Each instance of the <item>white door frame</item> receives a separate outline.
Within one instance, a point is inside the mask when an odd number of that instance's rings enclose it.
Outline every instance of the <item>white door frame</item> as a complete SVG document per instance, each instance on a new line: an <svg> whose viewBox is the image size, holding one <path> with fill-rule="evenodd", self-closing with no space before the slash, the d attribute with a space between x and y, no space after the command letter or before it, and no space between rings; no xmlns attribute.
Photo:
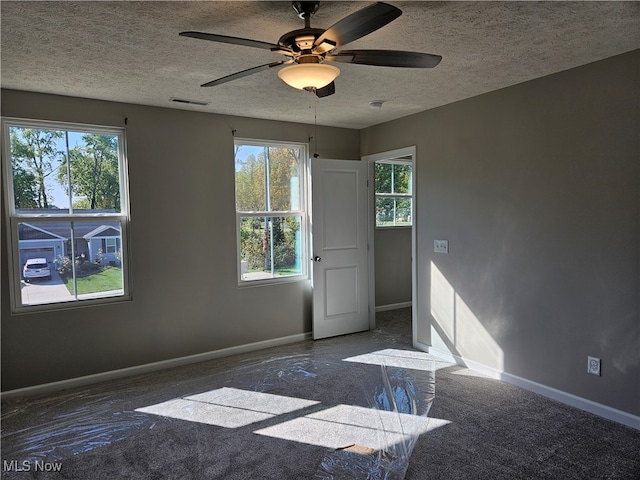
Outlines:
<svg viewBox="0 0 640 480"><path fill-rule="evenodd" d="M363 156L362 161L368 162L369 182L370 187L369 202L369 288L370 313L370 329L375 328L375 249L374 239L375 229L375 191L373 187L374 175L374 162L410 157L412 168L412 192L413 196L412 207L412 240L411 255L412 261L411 265L412 273L412 336L414 347L417 342L418 287L417 272L417 230L418 218L416 205L417 189L416 152L416 145L384 152Z"/></svg>

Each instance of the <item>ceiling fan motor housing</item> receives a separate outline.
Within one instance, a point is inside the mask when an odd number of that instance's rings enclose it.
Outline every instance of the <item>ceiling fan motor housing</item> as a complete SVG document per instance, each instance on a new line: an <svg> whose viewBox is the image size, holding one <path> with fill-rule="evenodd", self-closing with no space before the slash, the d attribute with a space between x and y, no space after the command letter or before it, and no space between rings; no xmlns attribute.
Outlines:
<svg viewBox="0 0 640 480"><path fill-rule="evenodd" d="M315 40L323 34L325 30L313 28L303 28L286 33L279 39L278 43L279 45L291 48L294 52L311 53Z"/></svg>
<svg viewBox="0 0 640 480"><path fill-rule="evenodd" d="M310 54L306 55L300 55L300 56L296 58L295 62L299 64L321 63L323 59L320 55L313 54Z"/></svg>

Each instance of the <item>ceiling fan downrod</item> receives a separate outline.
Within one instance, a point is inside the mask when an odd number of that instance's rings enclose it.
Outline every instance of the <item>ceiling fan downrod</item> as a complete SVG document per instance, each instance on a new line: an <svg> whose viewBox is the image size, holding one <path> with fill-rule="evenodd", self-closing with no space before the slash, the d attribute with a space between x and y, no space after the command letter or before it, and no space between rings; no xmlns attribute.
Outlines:
<svg viewBox="0 0 640 480"><path fill-rule="evenodd" d="M292 6L300 18L302 18L305 22L305 28L310 28L310 20L313 15L318 11L319 7L319 1L292 1Z"/></svg>

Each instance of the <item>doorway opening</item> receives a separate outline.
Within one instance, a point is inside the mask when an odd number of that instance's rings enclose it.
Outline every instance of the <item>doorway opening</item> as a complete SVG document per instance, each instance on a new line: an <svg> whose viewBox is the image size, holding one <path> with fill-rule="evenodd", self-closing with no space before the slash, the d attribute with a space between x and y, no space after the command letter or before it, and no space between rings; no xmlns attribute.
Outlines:
<svg viewBox="0 0 640 480"><path fill-rule="evenodd" d="M369 199L370 224L369 231L370 301L375 312L412 307L412 328L414 343L416 338L417 297L416 292L416 229L417 221L415 200L416 190L416 147L412 146L362 157L368 164L370 192ZM374 320L370 328L375 328L375 316L371 316Z"/></svg>

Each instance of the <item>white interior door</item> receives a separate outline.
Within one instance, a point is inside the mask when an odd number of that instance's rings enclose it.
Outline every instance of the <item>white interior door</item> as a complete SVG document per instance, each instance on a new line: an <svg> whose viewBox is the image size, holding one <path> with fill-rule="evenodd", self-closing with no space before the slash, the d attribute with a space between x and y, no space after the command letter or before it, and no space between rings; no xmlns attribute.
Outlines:
<svg viewBox="0 0 640 480"><path fill-rule="evenodd" d="M312 220L313 338L317 339L369 330L368 260L367 247L368 233L367 210L368 206L367 187L367 162L313 159L311 163L312 189Z"/></svg>

